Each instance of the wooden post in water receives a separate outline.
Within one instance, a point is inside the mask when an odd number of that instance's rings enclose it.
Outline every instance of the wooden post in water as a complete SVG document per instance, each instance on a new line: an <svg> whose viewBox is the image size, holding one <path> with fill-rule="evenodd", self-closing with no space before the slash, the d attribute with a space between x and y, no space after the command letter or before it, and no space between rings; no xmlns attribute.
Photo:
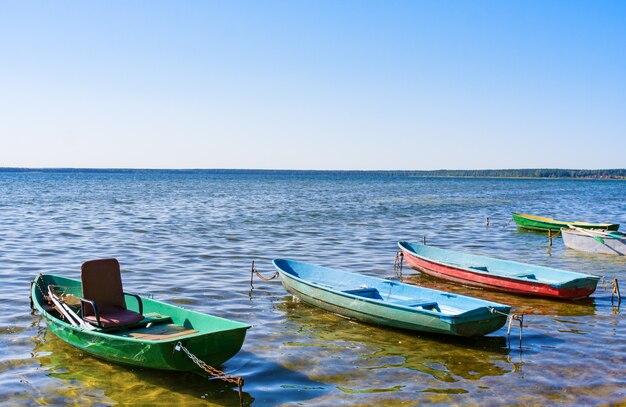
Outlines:
<svg viewBox="0 0 626 407"><path fill-rule="evenodd" d="M552 246L552 233L551 229L548 229L549 245L551 248Z"/></svg>
<svg viewBox="0 0 626 407"><path fill-rule="evenodd" d="M614 294L617 294L617 301L618 307L621 303L621 294L619 288L619 284L617 279L614 279L612 283L612 288L613 286L611 297L611 301L613 304L613 300Z"/></svg>

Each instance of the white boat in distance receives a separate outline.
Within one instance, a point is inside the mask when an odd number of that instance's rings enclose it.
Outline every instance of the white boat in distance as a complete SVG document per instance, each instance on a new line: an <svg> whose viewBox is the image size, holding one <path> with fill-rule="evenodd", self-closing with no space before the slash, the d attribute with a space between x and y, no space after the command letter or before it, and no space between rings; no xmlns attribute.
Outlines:
<svg viewBox="0 0 626 407"><path fill-rule="evenodd" d="M574 227L572 228L562 228L561 231L564 243L566 247L581 251L617 255L626 255L626 234L621 232L614 231L594 230L590 230Z"/></svg>

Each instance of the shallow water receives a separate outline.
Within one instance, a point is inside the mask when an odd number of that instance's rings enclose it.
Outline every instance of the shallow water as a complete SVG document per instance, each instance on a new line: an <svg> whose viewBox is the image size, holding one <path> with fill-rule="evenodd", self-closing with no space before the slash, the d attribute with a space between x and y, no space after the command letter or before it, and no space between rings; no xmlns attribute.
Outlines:
<svg viewBox="0 0 626 407"><path fill-rule="evenodd" d="M288 257L380 277L395 278L393 263L398 240L421 241L440 247L601 275L607 280L626 277L626 258L585 254L566 250L559 238L551 248L545 235L519 231L510 219L510 211L520 211L576 220L626 222L626 183L615 181L424 179L378 174L156 171L104 172L0 172L0 276L0 403L103 405L116 404L195 405L203 401L217 405L239 405L236 389L218 381L207 381L196 375L141 370L113 365L80 353L48 332L39 316L30 312L28 301L29 283L40 271L78 278L80 263L91 258L116 257L121 261L125 288L192 309L252 324L241 352L221 367L228 372L245 378L243 403L249 405L304 404L308 405L353 404L410 405L421 403L491 405L530 404L534 405L626 403L626 323L622 308L612 305L610 286L602 285L587 301L567 302L524 298L445 283L404 268L404 278L418 284L507 303L526 315L521 350L516 326L512 326L511 347L507 346L506 327L481 339L460 339L395 331L354 322L295 301L276 280L268 283L257 280L250 291L250 264L254 258L259 271L271 276L273 257Z"/></svg>

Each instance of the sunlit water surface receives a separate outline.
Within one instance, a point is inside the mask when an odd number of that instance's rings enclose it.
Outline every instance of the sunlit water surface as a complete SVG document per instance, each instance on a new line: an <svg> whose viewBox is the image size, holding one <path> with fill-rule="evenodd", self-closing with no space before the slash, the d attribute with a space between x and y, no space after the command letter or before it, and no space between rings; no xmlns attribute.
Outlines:
<svg viewBox="0 0 626 407"><path fill-rule="evenodd" d="M481 339L466 340L397 331L361 324L295 301L276 280L268 283L255 279L255 290L250 289L250 263L254 259L260 272L272 275L271 258L293 258L374 276L397 279L393 266L397 240L422 241L444 248L596 274L608 280L626 277L625 258L584 254L565 249L559 238L551 248L545 235L519 231L509 218L513 210L577 220L618 222L626 225L626 183L614 181L426 179L384 175L354 175L327 173L211 172L0 172L0 403L102 405L119 404L194 405L204 402L219 405L239 405L238 391L227 384L191 374L139 370L115 365L85 355L56 338L38 315L29 312L29 282L40 272L78 278L81 262L92 258L115 257L121 261L126 290L153 295L155 299L252 324L241 352L221 367L228 372L245 377L244 405L300 404L305 405L409 405L420 404L525 405L626 403L626 323L623 309L612 304L610 287L604 284L586 301L564 302L518 297L448 284L404 269L402 274L409 282L507 303L526 314L522 348L514 325L509 349L505 327Z"/></svg>

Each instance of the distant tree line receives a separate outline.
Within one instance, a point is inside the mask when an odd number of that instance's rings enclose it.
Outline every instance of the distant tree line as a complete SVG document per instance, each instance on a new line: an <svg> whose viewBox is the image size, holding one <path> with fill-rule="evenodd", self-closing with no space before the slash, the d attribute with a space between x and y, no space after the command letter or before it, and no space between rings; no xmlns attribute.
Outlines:
<svg viewBox="0 0 626 407"><path fill-rule="evenodd" d="M269 170L243 169L184 169L180 170L164 169L104 169L74 168L22 168L0 167L0 172L35 172L58 173L144 173L159 172L179 174L200 174L204 173L221 174L241 174L290 175L308 175L343 176L347 175L356 176L379 175L417 177L455 177L460 178L464 177L481 178L564 178L587 179L626 179L626 169L603 169L595 170L573 169L511 169L489 170L381 170L374 171L368 170Z"/></svg>
<svg viewBox="0 0 626 407"><path fill-rule="evenodd" d="M566 178L601 179L626 179L626 169L609 169L593 170L571 169L503 169L501 170L445 170L423 171L412 171L410 176L433 177L490 177L513 178Z"/></svg>

